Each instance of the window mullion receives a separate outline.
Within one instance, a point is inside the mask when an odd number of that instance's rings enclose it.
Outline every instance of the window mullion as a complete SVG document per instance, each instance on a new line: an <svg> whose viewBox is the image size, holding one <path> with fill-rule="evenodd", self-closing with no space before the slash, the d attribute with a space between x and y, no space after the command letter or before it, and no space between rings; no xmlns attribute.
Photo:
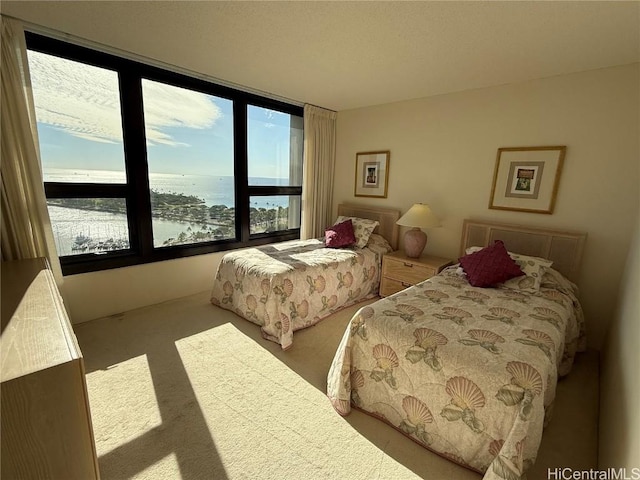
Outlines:
<svg viewBox="0 0 640 480"><path fill-rule="evenodd" d="M296 186L248 186L248 192L249 196L267 196L274 195L272 196L293 195L302 195L302 187Z"/></svg>
<svg viewBox="0 0 640 480"><path fill-rule="evenodd" d="M246 242L250 240L249 209L248 168L247 125L247 105L246 101L235 100L234 103L234 171L235 193L236 235L237 239L241 242Z"/></svg>
<svg viewBox="0 0 640 480"><path fill-rule="evenodd" d="M141 78L138 72L129 70L119 72L120 87L126 167L128 186L128 218L131 235L131 247L137 249L142 256L149 256L153 250L153 240L149 183L142 93Z"/></svg>
<svg viewBox="0 0 640 480"><path fill-rule="evenodd" d="M127 189L126 185L116 184L77 183L65 182L44 182L45 192L47 198L119 198L126 197L127 193Z"/></svg>

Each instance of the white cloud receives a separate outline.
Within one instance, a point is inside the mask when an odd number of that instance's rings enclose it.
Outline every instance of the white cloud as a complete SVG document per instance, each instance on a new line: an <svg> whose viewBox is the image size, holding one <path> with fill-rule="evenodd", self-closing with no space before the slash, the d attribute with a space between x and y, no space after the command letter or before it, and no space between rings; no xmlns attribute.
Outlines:
<svg viewBox="0 0 640 480"><path fill-rule="evenodd" d="M93 141L111 143L122 142L122 126L117 74L112 71L36 52L29 51L29 63L38 121L55 127L77 137ZM212 97L205 94L150 81L143 80L143 94L147 141L149 145L160 144L174 146L183 145L164 130L173 127L184 127L196 129L211 128L222 115L220 108L215 104Z"/></svg>

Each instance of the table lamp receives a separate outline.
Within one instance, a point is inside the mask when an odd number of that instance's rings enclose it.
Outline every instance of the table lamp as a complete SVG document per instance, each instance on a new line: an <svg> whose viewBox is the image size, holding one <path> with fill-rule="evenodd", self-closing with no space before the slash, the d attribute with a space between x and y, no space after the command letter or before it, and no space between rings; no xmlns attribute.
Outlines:
<svg viewBox="0 0 640 480"><path fill-rule="evenodd" d="M440 220L434 214L427 204L416 203L395 223L402 226L412 227L404 234L404 251L407 256L413 258L418 258L422 254L427 242L427 234L420 229L440 226Z"/></svg>

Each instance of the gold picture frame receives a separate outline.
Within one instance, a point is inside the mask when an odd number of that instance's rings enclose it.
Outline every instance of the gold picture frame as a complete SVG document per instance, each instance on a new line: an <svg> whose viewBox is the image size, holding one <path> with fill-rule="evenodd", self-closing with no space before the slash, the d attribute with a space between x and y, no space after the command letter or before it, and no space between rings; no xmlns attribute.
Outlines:
<svg viewBox="0 0 640 480"><path fill-rule="evenodd" d="M506 210L547 214L552 214L554 209L560 177L566 151L566 146L542 146L540 147L518 147L502 148L498 150L489 205L489 209Z"/></svg>
<svg viewBox="0 0 640 480"><path fill-rule="evenodd" d="M354 191L354 196L359 197L372 197L387 198L389 165L390 159L390 151L373 151L371 152L360 152L356 154L355 184Z"/></svg>

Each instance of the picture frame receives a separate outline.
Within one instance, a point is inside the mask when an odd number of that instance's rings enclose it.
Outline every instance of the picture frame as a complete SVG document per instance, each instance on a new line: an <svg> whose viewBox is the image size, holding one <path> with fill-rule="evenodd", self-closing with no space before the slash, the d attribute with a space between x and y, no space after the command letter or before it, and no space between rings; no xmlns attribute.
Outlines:
<svg viewBox="0 0 640 480"><path fill-rule="evenodd" d="M389 165L390 159L390 151L372 151L370 152L362 152L356 153L355 179L354 196L359 197L372 197L387 198Z"/></svg>
<svg viewBox="0 0 640 480"><path fill-rule="evenodd" d="M540 147L519 147L499 148L498 150L489 205L489 209L506 210L546 214L553 214L560 178L566 151L566 146L542 146Z"/></svg>

